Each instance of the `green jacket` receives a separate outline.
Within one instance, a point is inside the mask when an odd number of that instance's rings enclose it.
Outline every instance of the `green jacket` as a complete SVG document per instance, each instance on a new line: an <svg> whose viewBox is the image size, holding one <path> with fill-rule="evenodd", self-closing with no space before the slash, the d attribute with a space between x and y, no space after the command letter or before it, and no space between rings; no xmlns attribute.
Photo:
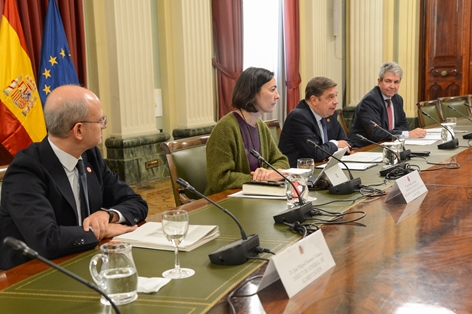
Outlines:
<svg viewBox="0 0 472 314"><path fill-rule="evenodd" d="M206 170L207 184L205 194L210 195L229 189L236 188L241 188L243 183L253 180L250 172L249 163L246 154L242 136L238 122L232 111L221 119L213 129L206 146L206 152L207 166ZM280 152L272 137L270 130L263 121L259 119L257 123L261 144L261 155L277 169L286 169L290 168L287 157ZM270 169L266 164L260 166Z"/></svg>

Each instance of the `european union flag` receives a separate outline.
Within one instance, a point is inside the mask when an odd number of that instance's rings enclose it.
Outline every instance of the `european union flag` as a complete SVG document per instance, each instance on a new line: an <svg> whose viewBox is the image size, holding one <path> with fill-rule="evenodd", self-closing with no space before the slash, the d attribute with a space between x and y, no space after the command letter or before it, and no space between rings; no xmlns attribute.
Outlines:
<svg viewBox="0 0 472 314"><path fill-rule="evenodd" d="M70 84L79 84L77 73L71 59L70 52L61 17L55 0L50 0L44 26L39 72L39 81L38 88L43 108L45 104L47 95L58 86Z"/></svg>

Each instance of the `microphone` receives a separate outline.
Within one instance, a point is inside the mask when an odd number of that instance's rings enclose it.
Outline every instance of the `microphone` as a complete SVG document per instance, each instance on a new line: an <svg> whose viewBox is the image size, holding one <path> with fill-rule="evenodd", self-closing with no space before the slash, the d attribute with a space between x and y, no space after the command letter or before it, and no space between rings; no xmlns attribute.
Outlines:
<svg viewBox="0 0 472 314"><path fill-rule="evenodd" d="M400 153L400 160L409 160L410 158L411 151L409 149L405 149L405 148L402 144L402 150ZM372 120L370 120L370 123L376 128L378 128L384 132L388 134L393 138L395 135L383 128L378 124Z"/></svg>
<svg viewBox="0 0 472 314"><path fill-rule="evenodd" d="M458 139L454 137L453 133L446 127L442 125L442 124L427 113L423 111L421 111L423 115L427 116L429 118L438 124L443 128L445 129L451 134L452 140L442 143L437 146L439 150L440 149L450 149L457 148L459 144Z"/></svg>
<svg viewBox="0 0 472 314"><path fill-rule="evenodd" d="M354 189L359 189L361 184L361 179L359 178L354 179L352 174L348 166L340 159L336 157L332 154L325 150L314 142L309 139L307 139L306 143L312 146L321 150L325 153L329 155L336 160L344 165L349 174L350 178L350 181L347 181L339 184L335 186L329 187L329 192L333 194L350 194L354 193Z"/></svg>
<svg viewBox="0 0 472 314"><path fill-rule="evenodd" d="M267 161L254 149L250 153L260 161L266 164L277 173L287 181L292 187L292 189L296 192L299 201L297 205L277 215L273 216L276 223L283 224L284 222L291 223L298 222L302 223L307 219L311 218L310 212L312 211L313 207L311 202L306 202L301 196L299 190L295 186L291 180L290 180Z"/></svg>
<svg viewBox="0 0 472 314"><path fill-rule="evenodd" d="M97 286L90 282L89 282L73 273L62 267L45 258L40 255L35 251L29 247L22 241L21 241L9 236L3 239L3 244L7 246L11 249L28 257L32 259L37 259L46 264L69 276L90 288L94 290L104 297L110 304L113 308L115 312L119 314L121 313L116 305L110 297L105 293Z"/></svg>
<svg viewBox="0 0 472 314"><path fill-rule="evenodd" d="M181 178L177 178L176 181L181 187L203 198L230 216L236 223L239 227L242 239L236 240L209 254L210 261L215 264L222 265L239 265L244 263L252 257L256 256L260 253L259 248L259 238L257 234L254 234L247 236L240 223L232 213L198 191L186 181Z"/></svg>
<svg viewBox="0 0 472 314"><path fill-rule="evenodd" d="M462 116L466 118L470 121L472 122L472 119L471 119L467 116L459 111L455 108L450 105L447 105L448 108L456 112ZM468 133L468 134L463 135L463 139L472 139L472 133ZM468 106L470 105L466 104L464 105Z"/></svg>
<svg viewBox="0 0 472 314"><path fill-rule="evenodd" d="M400 159L397 153L388 147L377 143L368 139L363 136L359 134L356 134L356 137L362 140L378 146L382 148L386 149L396 156L397 160L401 160ZM380 175L385 177L388 173L397 168L405 168L405 164L404 162L400 162L398 163L390 166L384 167L384 169L380 171Z"/></svg>
<svg viewBox="0 0 472 314"><path fill-rule="evenodd" d="M392 133L381 127L377 123L372 120L368 121L375 127L378 128L389 135L393 137L394 135Z"/></svg>

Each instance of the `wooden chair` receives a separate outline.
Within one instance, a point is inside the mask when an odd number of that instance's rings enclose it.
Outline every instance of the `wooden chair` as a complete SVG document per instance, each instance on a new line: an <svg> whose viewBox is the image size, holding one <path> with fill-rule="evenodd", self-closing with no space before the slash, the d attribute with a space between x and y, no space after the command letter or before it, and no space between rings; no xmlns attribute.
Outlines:
<svg viewBox="0 0 472 314"><path fill-rule="evenodd" d="M346 136L349 136L349 129L345 120L343 112L343 109L336 109L337 115L338 113L337 118L338 122L340 123L343 128L345 132Z"/></svg>
<svg viewBox="0 0 472 314"><path fill-rule="evenodd" d="M422 112L425 112L432 116L433 118L441 123L445 122L445 120L442 114L439 104L438 100L436 99L437 100L422 101L417 103L418 117L419 121L419 125L422 129L423 128L427 126L437 124L436 122L429 118L425 116L424 116Z"/></svg>
<svg viewBox="0 0 472 314"><path fill-rule="evenodd" d="M274 120L270 120L264 121L271 131L272 136L276 144L278 145L279 143L281 131L281 128L278 120L276 119L272 119Z"/></svg>
<svg viewBox="0 0 472 314"><path fill-rule="evenodd" d="M176 183L176 179L179 177L186 181L198 191L204 193L207 184L206 173L206 144L209 137L209 133L204 135L197 136L161 143L160 145L166 154L175 201L177 206L187 203L200 198L200 196L185 190Z"/></svg>
<svg viewBox="0 0 472 314"><path fill-rule="evenodd" d="M468 116L472 114L471 108L465 105L466 104L470 105L470 99L469 95L460 96L444 97L439 98L440 106L442 113L444 118L451 117L463 117L463 115ZM453 107L455 110L450 109L449 106ZM455 111L456 110L463 114L462 115Z"/></svg>

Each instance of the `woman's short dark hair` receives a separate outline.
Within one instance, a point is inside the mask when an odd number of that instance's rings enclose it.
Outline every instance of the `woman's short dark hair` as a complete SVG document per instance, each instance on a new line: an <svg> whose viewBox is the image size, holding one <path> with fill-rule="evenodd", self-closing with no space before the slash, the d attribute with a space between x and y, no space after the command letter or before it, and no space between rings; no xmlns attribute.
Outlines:
<svg viewBox="0 0 472 314"><path fill-rule="evenodd" d="M268 70L263 68L250 67L243 71L237 80L232 94L232 106L238 109L242 109L248 112L259 112L256 108L256 96L260 91L262 86L274 78L274 73Z"/></svg>

